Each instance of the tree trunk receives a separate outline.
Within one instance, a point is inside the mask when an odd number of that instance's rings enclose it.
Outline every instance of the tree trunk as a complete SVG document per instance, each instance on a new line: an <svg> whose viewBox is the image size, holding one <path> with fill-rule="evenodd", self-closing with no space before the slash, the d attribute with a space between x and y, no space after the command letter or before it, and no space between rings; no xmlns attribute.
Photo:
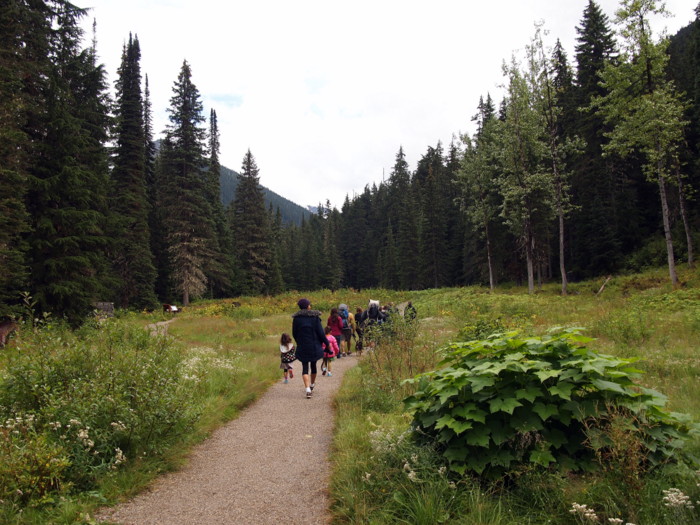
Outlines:
<svg viewBox="0 0 700 525"><path fill-rule="evenodd" d="M495 287L492 258L491 250L490 235L488 225L488 221L485 221L485 229L486 245L489 277L490 291L493 292Z"/></svg>
<svg viewBox="0 0 700 525"><path fill-rule="evenodd" d="M187 289L186 288L183 292L183 306L189 306L189 290Z"/></svg>
<svg viewBox="0 0 700 525"><path fill-rule="evenodd" d="M668 203L667 199L665 182L659 166L658 180L662 207L662 211L664 230L666 243L669 272L672 284L676 286L678 282L675 266L675 259L673 249L673 245L670 224Z"/></svg>
<svg viewBox="0 0 700 525"><path fill-rule="evenodd" d="M529 224L526 229L527 232L525 241L526 243L525 247L527 268L528 286L528 293L533 294L535 290L534 281L534 239L530 231Z"/></svg>
<svg viewBox="0 0 700 525"><path fill-rule="evenodd" d="M564 231L564 215L561 202L561 189L559 189L559 202L558 206L559 224L559 262L561 277L562 288L561 291L562 295L567 295L567 289L568 283L566 274L565 259L565 247L564 240L565 236Z"/></svg>
<svg viewBox="0 0 700 525"><path fill-rule="evenodd" d="M688 267L692 269L695 267L694 262L693 245L691 231L687 215L686 204L682 179L682 178L678 173L676 174L679 192L679 198L680 212L683 220L687 243L687 253Z"/></svg>

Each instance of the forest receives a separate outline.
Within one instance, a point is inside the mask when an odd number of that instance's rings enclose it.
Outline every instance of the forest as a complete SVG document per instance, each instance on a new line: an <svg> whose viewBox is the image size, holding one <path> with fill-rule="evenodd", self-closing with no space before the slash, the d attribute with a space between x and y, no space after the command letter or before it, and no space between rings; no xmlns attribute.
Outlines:
<svg viewBox="0 0 700 525"><path fill-rule="evenodd" d="M78 324L98 301L110 301L120 308L150 310L167 301L189 305L193 299L265 294L296 290L381 287L408 290L477 284L526 283L531 293L545 282L560 282L563 295L570 281L667 264L670 281L678 283L675 264L682 260L692 267L700 216L693 194L700 185L700 5L694 22L669 38L652 32L648 18L662 9L657 1L623 2L613 21L591 0L580 17L575 55L570 59L559 42L548 48L542 28L536 28L523 56L504 57L505 97L495 101L487 92L477 101L464 101L465 107L473 106L476 132L428 147L412 172L400 146L389 178L345 199L341 210L320 202L317 214L284 221L279 206L267 205L252 151L243 158L234 195L222 200L222 173L231 173L219 164L221 140L214 108L206 116L191 66L185 59L172 87L167 130L159 140L153 127L153 103L147 73L141 71L138 35L127 36L113 95L94 43L85 45L80 22L87 12L64 0L36 2L11 0L0 7L0 317L19 315L27 305Z"/></svg>

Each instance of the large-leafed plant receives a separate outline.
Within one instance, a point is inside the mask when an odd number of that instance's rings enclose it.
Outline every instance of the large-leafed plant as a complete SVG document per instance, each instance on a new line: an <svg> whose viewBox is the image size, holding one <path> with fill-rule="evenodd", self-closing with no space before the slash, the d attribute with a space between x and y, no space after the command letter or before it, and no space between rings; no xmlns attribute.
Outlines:
<svg viewBox="0 0 700 525"><path fill-rule="evenodd" d="M625 431L638 445L640 468L672 460L691 431L696 428L684 415L666 412L663 408L666 398L659 393L634 383L642 372L632 365L637 359L625 359L599 354L584 345L592 340L582 336L577 329L560 329L547 336L523 338L514 333L492 335L488 339L448 344L441 369L409 379L417 388L414 394L405 399L406 408L413 413L413 424L416 431L425 438L436 441L452 470L458 473L472 472L497 476L527 464L571 470L590 470L596 466L596 461L610 456L605 451L616 446L612 425L619 429L620 418L625 421Z"/></svg>

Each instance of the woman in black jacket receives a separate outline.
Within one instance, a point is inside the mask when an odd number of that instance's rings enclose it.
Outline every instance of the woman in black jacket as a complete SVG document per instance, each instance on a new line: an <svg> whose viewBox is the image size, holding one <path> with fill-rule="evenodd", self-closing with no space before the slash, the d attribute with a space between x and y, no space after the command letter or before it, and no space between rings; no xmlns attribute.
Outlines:
<svg viewBox="0 0 700 525"><path fill-rule="evenodd" d="M311 398L317 373L317 361L323 357L323 344L330 346L321 323L321 311L312 310L309 299L302 298L297 303L300 310L292 315L293 320L292 333L296 343L296 357L302 364L302 377L306 391L306 398Z"/></svg>

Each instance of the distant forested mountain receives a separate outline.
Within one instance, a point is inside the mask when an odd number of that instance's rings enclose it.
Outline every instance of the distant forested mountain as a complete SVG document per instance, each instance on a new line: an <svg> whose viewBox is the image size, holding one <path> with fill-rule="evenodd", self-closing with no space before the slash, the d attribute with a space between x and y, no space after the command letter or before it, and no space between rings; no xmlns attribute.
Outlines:
<svg viewBox="0 0 700 525"><path fill-rule="evenodd" d="M309 219L310 215L310 211L301 206L281 196L265 187L262 187L264 194L266 206L272 205L273 209L280 209L283 224L287 225L292 224L300 225L303 218ZM225 208L234 199L239 180L239 174L223 165L220 172L220 178L221 200Z"/></svg>

